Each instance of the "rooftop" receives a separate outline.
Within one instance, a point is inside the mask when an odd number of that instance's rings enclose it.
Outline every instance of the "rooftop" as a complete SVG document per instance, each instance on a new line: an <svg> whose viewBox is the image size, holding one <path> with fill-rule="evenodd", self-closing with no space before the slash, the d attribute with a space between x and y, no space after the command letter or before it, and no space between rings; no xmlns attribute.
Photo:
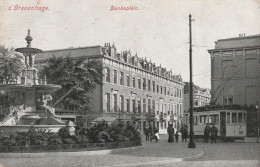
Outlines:
<svg viewBox="0 0 260 167"><path fill-rule="evenodd" d="M98 45L96 46L83 47L75 48L69 48L65 49L51 50L45 51L42 53L37 54L36 58L35 56L35 60L36 62L40 61L44 61L54 56L57 57L64 57L68 56L74 58L84 56L93 56L102 55L101 48L102 47Z"/></svg>
<svg viewBox="0 0 260 167"><path fill-rule="evenodd" d="M241 35L239 37L223 39L220 39L215 42L215 49L222 49L235 48L239 48L256 47L260 47L260 34L256 34L258 35L253 35L249 36Z"/></svg>
<svg viewBox="0 0 260 167"><path fill-rule="evenodd" d="M110 45L110 43L105 43L105 46L101 46L99 45L86 47L72 48L53 50L45 51L36 55L35 60L36 63L41 62L43 62L50 58L54 56L58 58L59 57L64 57L68 56L74 58L85 56L87 57L92 56L104 56L111 59L125 63L150 72L178 82L182 82L182 77L179 75L174 75L172 71L171 70L169 71L164 68L160 66L156 66L155 64L150 61L146 60L146 58L138 58L137 53L133 54L129 51L131 50L127 51L118 52L115 46L114 45Z"/></svg>

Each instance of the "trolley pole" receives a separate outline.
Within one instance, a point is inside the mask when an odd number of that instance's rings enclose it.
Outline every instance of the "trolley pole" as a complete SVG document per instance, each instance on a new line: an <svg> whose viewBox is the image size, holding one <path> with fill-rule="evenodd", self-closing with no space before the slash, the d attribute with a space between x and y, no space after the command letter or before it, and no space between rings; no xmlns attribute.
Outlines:
<svg viewBox="0 0 260 167"><path fill-rule="evenodd" d="M189 27L190 43L189 55L190 69L190 92L189 90L190 94L190 140L188 146L188 148L196 148L196 146L194 140L193 122L193 89L192 72L192 35L191 22L193 21L192 18L191 13L189 16Z"/></svg>

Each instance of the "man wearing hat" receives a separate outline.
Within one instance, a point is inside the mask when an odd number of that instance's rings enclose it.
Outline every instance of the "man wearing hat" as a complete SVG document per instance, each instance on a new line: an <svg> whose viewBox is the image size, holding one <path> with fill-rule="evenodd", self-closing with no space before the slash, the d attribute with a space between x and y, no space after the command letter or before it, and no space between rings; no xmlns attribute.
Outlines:
<svg viewBox="0 0 260 167"><path fill-rule="evenodd" d="M213 125L210 129L211 134L211 138L212 142L210 143L213 143L213 140L216 144L217 135L218 131L217 126L216 128L214 123Z"/></svg>
<svg viewBox="0 0 260 167"><path fill-rule="evenodd" d="M210 132L210 128L207 122L206 124L206 128L205 126L204 132L205 144L207 142L208 143Z"/></svg>

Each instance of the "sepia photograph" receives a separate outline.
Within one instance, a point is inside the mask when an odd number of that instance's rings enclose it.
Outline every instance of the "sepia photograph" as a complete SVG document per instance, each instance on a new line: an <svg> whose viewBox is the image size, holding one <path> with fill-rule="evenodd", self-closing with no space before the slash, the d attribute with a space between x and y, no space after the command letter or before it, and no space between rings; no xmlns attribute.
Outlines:
<svg viewBox="0 0 260 167"><path fill-rule="evenodd" d="M187 166L198 167L260 167L260 122L260 0L254 0L88 0L0 0L0 167L120 167L179 167Z"/></svg>

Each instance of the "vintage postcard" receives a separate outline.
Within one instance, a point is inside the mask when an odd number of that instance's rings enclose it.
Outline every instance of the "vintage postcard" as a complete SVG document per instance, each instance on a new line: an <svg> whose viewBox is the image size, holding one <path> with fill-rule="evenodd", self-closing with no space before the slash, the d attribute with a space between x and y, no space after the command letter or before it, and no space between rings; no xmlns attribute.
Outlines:
<svg viewBox="0 0 260 167"><path fill-rule="evenodd" d="M63 167L90 166L244 166L259 166L260 162L259 128L260 88L260 0L94 0L0 0L0 166L6 167L27 166L59 166Z"/></svg>

